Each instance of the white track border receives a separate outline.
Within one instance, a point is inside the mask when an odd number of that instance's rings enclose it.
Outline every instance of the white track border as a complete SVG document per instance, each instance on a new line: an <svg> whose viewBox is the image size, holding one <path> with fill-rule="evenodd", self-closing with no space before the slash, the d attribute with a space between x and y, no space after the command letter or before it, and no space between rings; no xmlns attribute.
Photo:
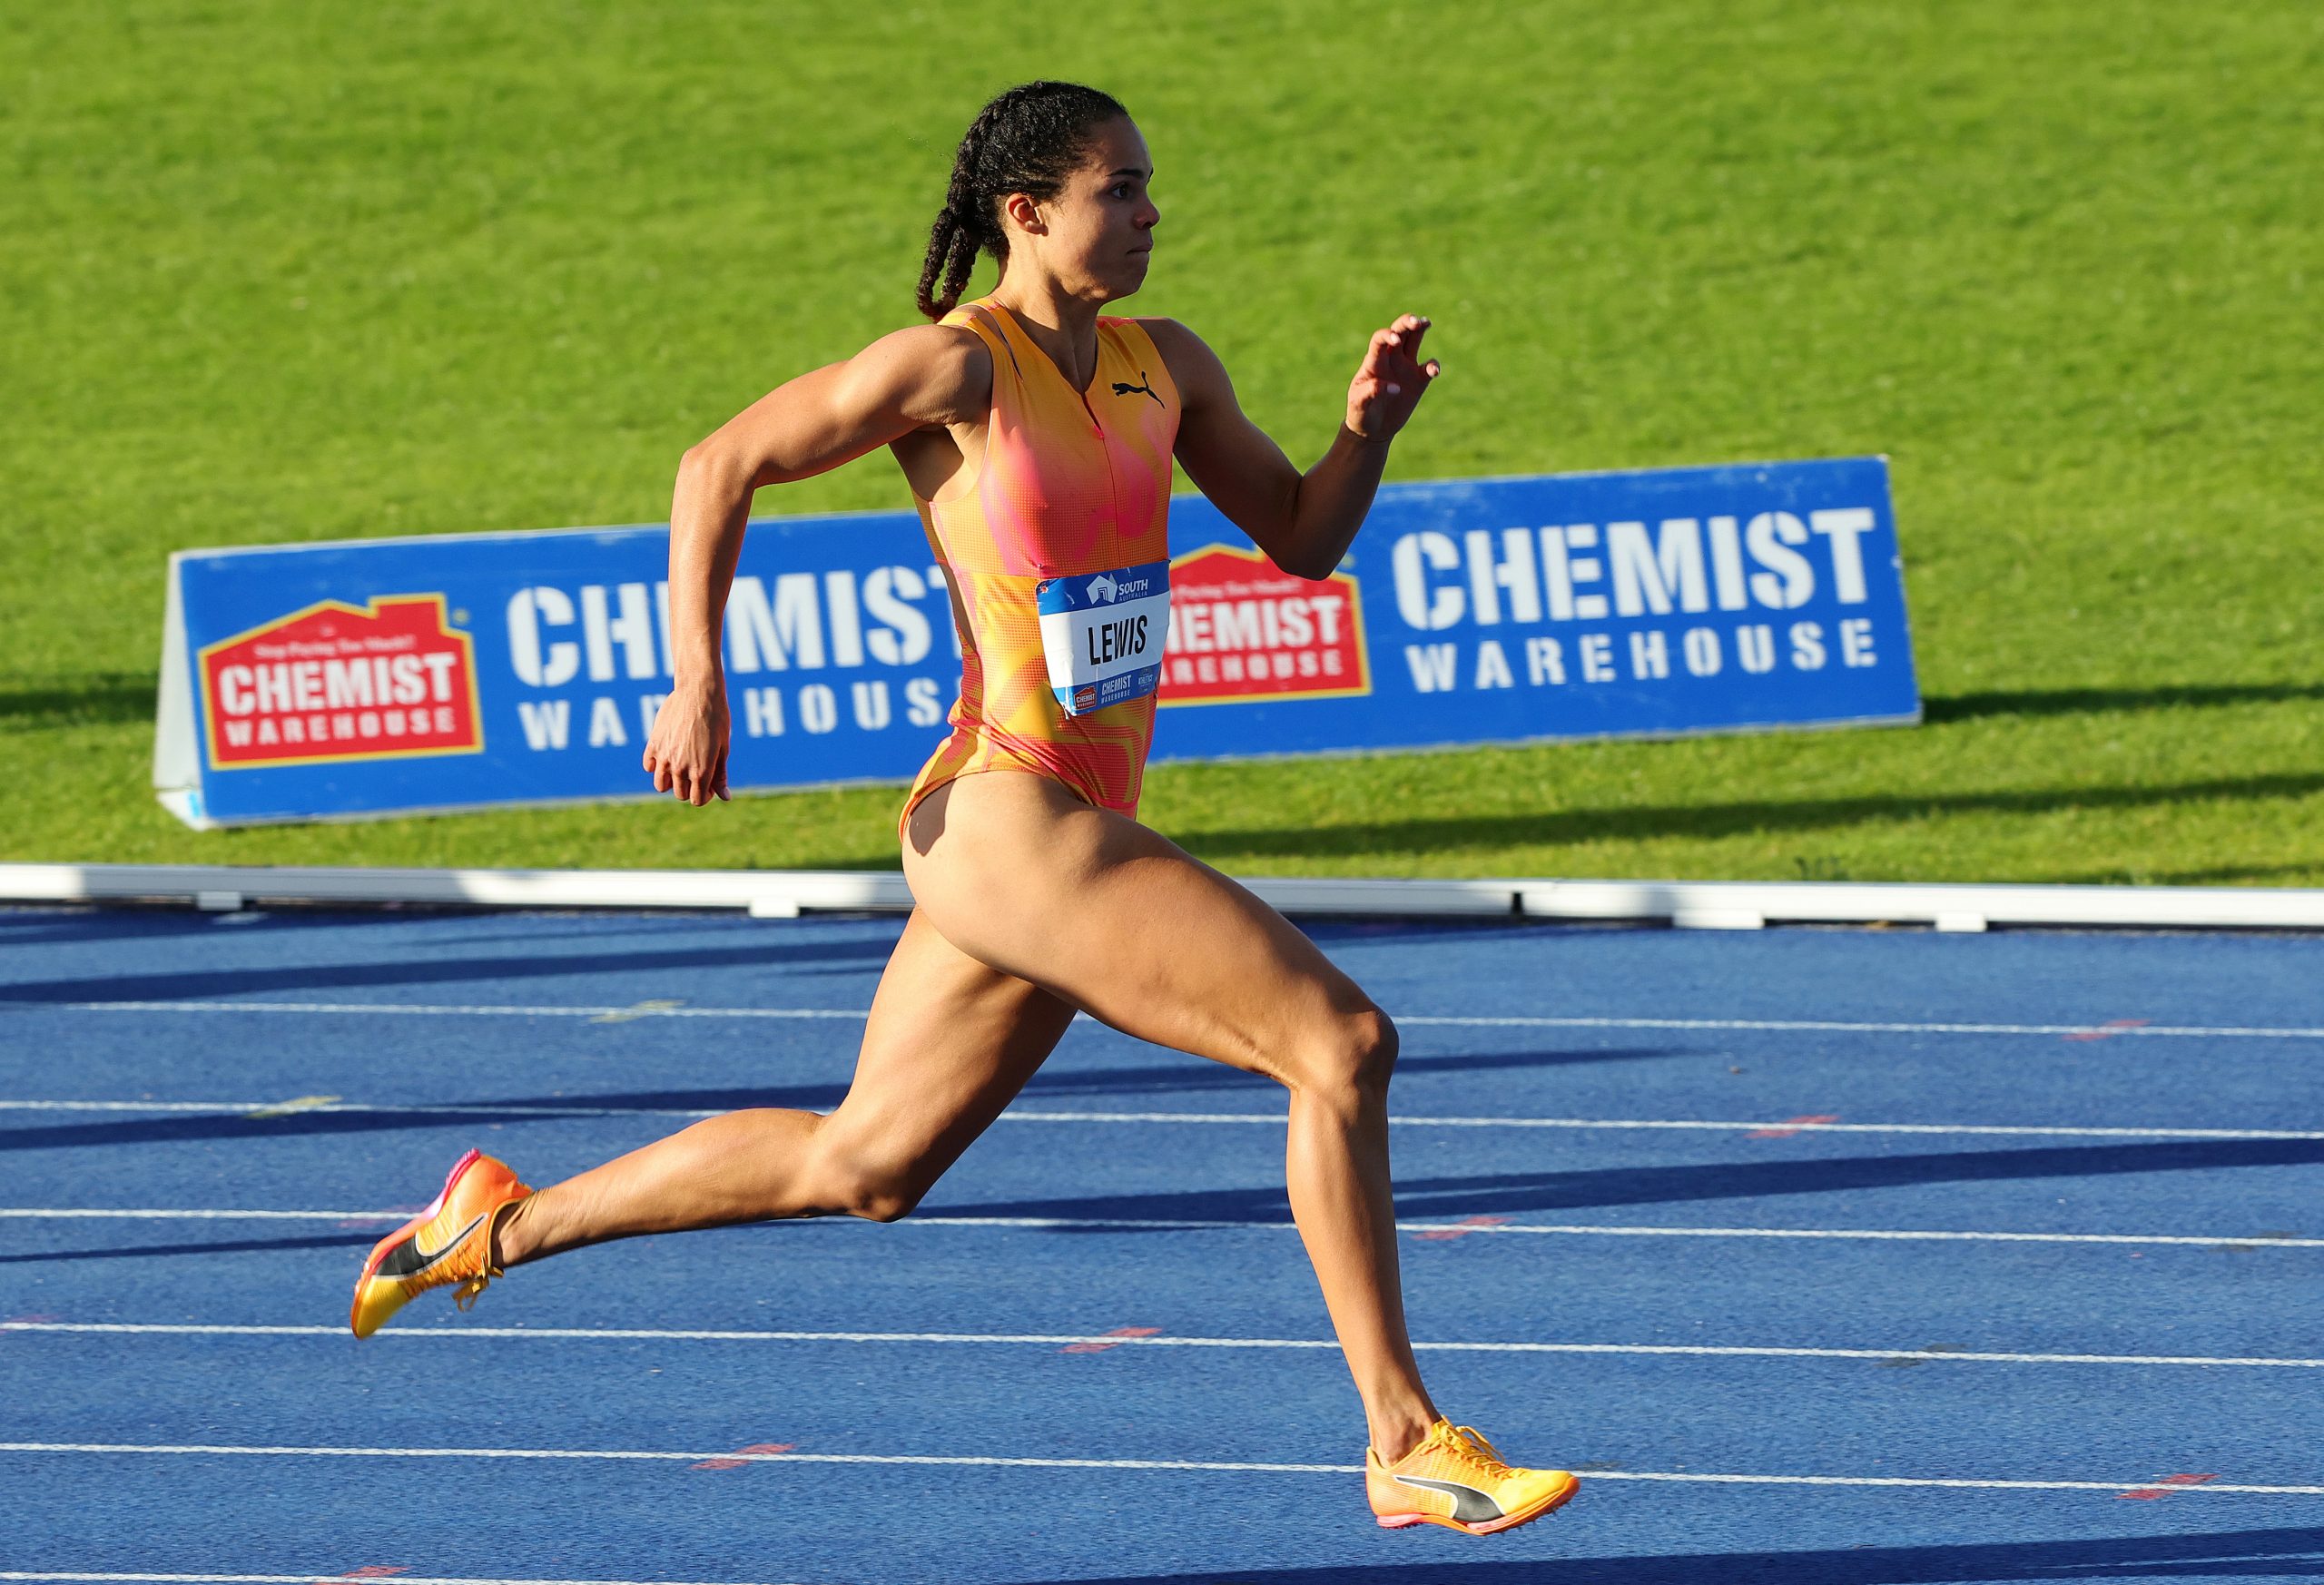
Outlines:
<svg viewBox="0 0 2324 1585"><path fill-rule="evenodd" d="M1283 913L1308 917L1517 917L1576 920L1664 920L1683 928L1757 929L1773 922L1919 924L1967 932L2004 926L2324 930L2324 889L1558 880L1418 880L1258 877L1242 882ZM226 912L257 903L370 905L401 903L488 908L734 910L779 919L810 911L904 911L912 904L901 873L792 871L557 871L0 863L0 901L64 903L172 903Z"/></svg>

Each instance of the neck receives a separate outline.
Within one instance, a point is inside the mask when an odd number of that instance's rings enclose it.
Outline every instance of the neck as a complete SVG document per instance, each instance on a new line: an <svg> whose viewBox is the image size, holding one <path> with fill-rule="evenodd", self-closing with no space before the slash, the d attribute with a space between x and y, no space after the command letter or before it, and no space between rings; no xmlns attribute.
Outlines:
<svg viewBox="0 0 2324 1585"><path fill-rule="evenodd" d="M1086 389L1095 375L1097 356L1096 321L1105 302L1075 295L1052 278L1006 272L990 297L1006 310L1077 389Z"/></svg>

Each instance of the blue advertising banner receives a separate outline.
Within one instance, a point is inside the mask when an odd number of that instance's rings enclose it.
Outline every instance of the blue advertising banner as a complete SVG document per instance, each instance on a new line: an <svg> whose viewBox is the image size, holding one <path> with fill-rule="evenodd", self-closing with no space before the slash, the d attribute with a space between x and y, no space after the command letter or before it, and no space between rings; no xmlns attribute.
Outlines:
<svg viewBox="0 0 2324 1585"><path fill-rule="evenodd" d="M1384 487L1350 556L1324 581L1281 574L1200 497L1174 500L1157 760L1222 758L1917 721L1919 705L1885 460L1856 459L1420 483ZM639 755L670 676L665 526L428 537L182 553L172 557L154 779L164 804L198 827L647 795ZM724 654L735 727L729 780L736 790L909 780L940 738L960 672L948 592L913 513L754 519L726 610ZM1120 592L1058 589L1056 620ZM1135 661L1141 690L1153 665L1142 643Z"/></svg>

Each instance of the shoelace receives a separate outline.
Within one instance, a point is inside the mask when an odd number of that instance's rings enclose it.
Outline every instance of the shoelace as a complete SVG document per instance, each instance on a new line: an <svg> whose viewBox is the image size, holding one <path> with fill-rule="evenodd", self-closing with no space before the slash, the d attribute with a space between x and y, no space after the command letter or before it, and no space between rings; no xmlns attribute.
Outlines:
<svg viewBox="0 0 2324 1585"><path fill-rule="evenodd" d="M505 1275L505 1271L491 1262L500 1216L517 1202L509 1202L495 1208L487 1219L480 1238L476 1239L476 1261L479 1269L466 1275L453 1293L456 1305L461 1314L470 1310L492 1280ZM468 1263L461 1253L456 1253L452 1258L455 1271Z"/></svg>
<svg viewBox="0 0 2324 1585"><path fill-rule="evenodd" d="M1465 1462L1496 1475L1505 1474L1511 1467L1488 1440L1472 1426L1455 1426L1446 1442L1448 1449Z"/></svg>

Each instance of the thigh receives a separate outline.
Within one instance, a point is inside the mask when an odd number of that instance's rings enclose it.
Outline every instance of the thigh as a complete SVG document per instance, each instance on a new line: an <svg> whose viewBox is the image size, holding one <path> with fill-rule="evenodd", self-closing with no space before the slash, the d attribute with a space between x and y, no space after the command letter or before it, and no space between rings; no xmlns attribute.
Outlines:
<svg viewBox="0 0 2324 1585"><path fill-rule="evenodd" d="M818 1147L831 1157L871 1175L908 1176L913 1188L925 1190L999 1115L1050 1052L1075 1014L1073 1006L1029 981L990 967L953 945L916 909L889 961L870 1012L853 1079L842 1102L818 1128Z"/></svg>
<svg viewBox="0 0 2324 1585"><path fill-rule="evenodd" d="M955 782L931 794L915 810L905 850L905 869L921 911L940 931L979 961L1041 987L1128 1034L1282 1078L1315 1032L1378 1009L1303 933L1246 890L1138 822L1081 802L1054 783L1029 774L987 773Z"/></svg>

